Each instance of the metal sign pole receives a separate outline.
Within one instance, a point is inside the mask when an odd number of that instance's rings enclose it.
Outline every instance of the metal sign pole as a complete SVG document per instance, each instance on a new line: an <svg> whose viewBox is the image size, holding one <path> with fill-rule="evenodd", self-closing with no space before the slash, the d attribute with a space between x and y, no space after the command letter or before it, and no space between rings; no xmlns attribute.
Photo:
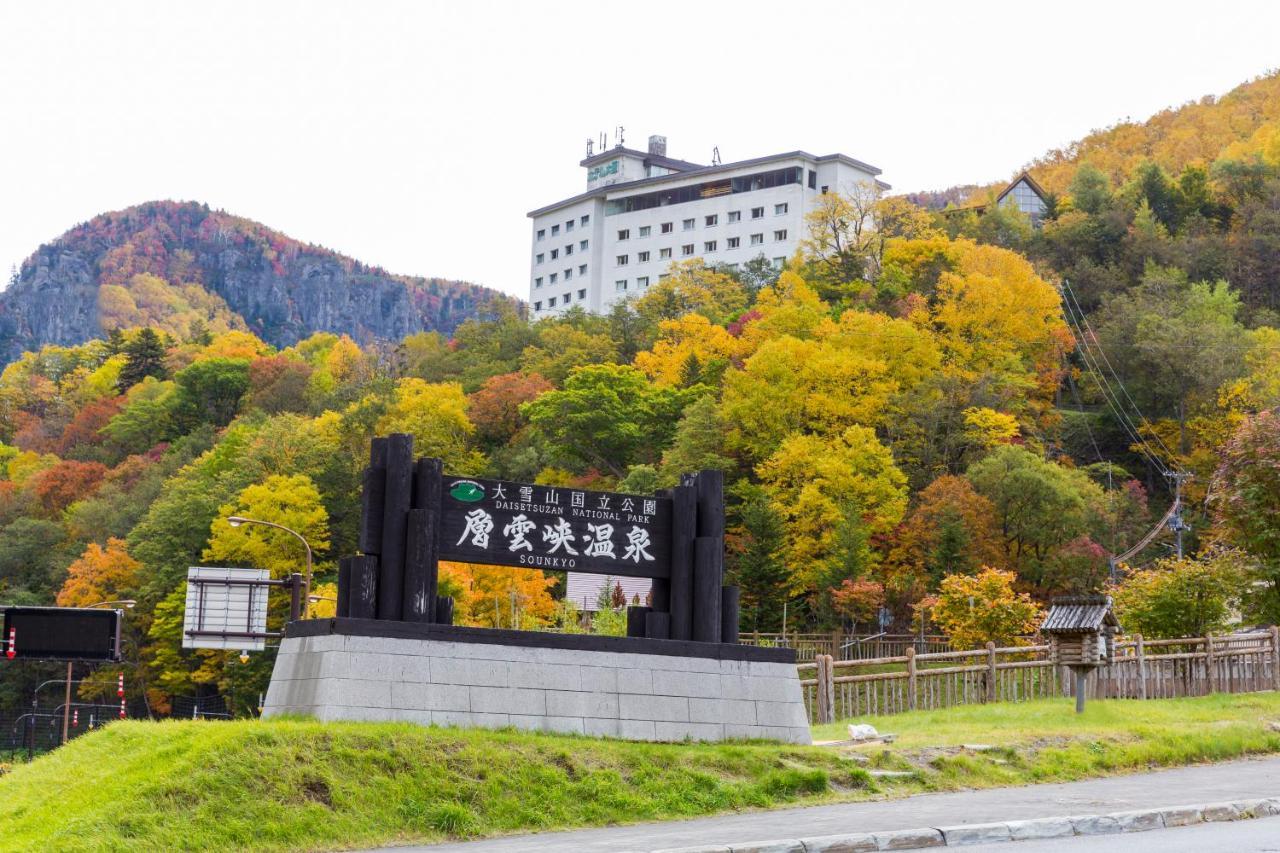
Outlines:
<svg viewBox="0 0 1280 853"><path fill-rule="evenodd" d="M65 688L65 693L62 734L62 738L61 742L65 745L68 739L68 735L70 715L71 691L73 668L73 663L68 660Z"/></svg>

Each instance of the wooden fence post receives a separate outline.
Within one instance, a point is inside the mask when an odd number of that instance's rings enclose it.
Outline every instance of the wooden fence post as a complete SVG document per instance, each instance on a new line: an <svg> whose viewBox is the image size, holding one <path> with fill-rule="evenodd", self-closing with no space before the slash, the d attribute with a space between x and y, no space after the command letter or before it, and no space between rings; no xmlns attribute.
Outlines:
<svg viewBox="0 0 1280 853"><path fill-rule="evenodd" d="M909 646L905 651L906 656L907 674L908 678L907 683L907 700L908 710L917 710L917 668L915 658L916 652L914 648Z"/></svg>
<svg viewBox="0 0 1280 853"><path fill-rule="evenodd" d="M1205 646L1205 661L1207 680L1207 689L1210 694L1217 692L1217 688L1215 667L1213 638L1211 634L1206 634L1204 638Z"/></svg>
<svg viewBox="0 0 1280 853"><path fill-rule="evenodd" d="M842 660L841 647L842 633L841 629L837 628L831 633L831 654L834 660Z"/></svg>
<svg viewBox="0 0 1280 853"><path fill-rule="evenodd" d="M988 668L987 673L987 702L995 702L997 698L997 688L996 679L997 675L995 645L991 640L986 643Z"/></svg>
<svg viewBox="0 0 1280 853"><path fill-rule="evenodd" d="M815 686L817 713L817 724L827 724L834 721L834 708L833 659L830 655L816 654L815 659L816 669Z"/></svg>
<svg viewBox="0 0 1280 853"><path fill-rule="evenodd" d="M1280 627L1272 626L1270 630L1271 640L1271 661L1272 667L1273 689L1280 691Z"/></svg>
<svg viewBox="0 0 1280 853"><path fill-rule="evenodd" d="M1143 699L1147 699L1147 688L1145 654L1144 640L1140 633L1135 636L1135 644L1137 675L1138 679L1138 698Z"/></svg>

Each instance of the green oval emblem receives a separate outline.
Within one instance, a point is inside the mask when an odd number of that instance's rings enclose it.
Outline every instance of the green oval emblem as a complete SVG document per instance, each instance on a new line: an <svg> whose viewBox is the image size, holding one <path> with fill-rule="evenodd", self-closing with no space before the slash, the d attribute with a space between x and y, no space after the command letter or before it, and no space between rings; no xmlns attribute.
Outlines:
<svg viewBox="0 0 1280 853"><path fill-rule="evenodd" d="M479 484L472 481L463 480L453 483L449 492L450 496L457 500L464 502L477 502L483 500L485 496L484 488Z"/></svg>

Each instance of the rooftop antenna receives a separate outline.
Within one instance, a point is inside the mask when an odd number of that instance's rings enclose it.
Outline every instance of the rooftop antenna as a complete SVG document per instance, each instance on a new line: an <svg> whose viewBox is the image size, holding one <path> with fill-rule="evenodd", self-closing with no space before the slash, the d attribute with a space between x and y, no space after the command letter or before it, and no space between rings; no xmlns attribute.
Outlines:
<svg viewBox="0 0 1280 853"><path fill-rule="evenodd" d="M721 156L719 151L718 146L713 146L712 166L716 166L721 165Z"/></svg>
<svg viewBox="0 0 1280 853"><path fill-rule="evenodd" d="M623 147L624 141L623 136L625 128L619 124L616 128L616 134L617 139L616 143L616 147Z"/></svg>
<svg viewBox="0 0 1280 853"><path fill-rule="evenodd" d="M593 155L594 140L590 138L587 138L586 143L586 157L589 158Z"/></svg>
<svg viewBox="0 0 1280 853"><path fill-rule="evenodd" d="M599 147L602 153L607 149L607 133L602 131L601 130L599 139L600 143Z"/></svg>

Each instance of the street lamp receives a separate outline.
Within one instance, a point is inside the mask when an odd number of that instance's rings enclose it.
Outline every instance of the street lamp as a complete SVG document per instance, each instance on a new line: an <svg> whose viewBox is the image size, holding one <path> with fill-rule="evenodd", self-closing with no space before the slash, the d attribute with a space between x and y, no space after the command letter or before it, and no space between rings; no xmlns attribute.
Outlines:
<svg viewBox="0 0 1280 853"><path fill-rule="evenodd" d="M305 549L306 555L306 571L304 583L303 608L303 618L307 616L312 579L312 569L313 557L311 547L304 537L296 531L283 525L272 522L238 516L231 516L227 520L231 527L238 527L244 524L254 524L279 529L291 534L301 542Z"/></svg>
<svg viewBox="0 0 1280 853"><path fill-rule="evenodd" d="M137 601L130 599L117 600L106 601L84 606L87 609L115 605L119 605L126 609L131 609L136 606Z"/></svg>

